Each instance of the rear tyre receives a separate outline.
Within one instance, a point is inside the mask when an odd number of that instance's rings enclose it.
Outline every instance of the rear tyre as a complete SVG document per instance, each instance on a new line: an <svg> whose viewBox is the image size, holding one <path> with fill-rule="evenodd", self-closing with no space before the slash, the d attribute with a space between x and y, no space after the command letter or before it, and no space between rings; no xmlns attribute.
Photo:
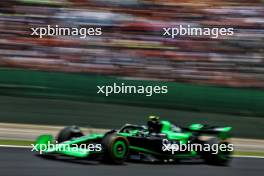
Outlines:
<svg viewBox="0 0 264 176"><path fill-rule="evenodd" d="M127 139L121 136L117 136L114 132L113 134L109 134L104 137L102 141L102 143L104 151L104 157L103 161L107 163L116 164L123 164L128 155L129 151L129 144Z"/></svg>
<svg viewBox="0 0 264 176"><path fill-rule="evenodd" d="M217 165L224 165L222 166L228 165L231 159L231 156L232 152L228 151L228 147L229 143L226 141L222 141L217 138L212 138L204 142L204 147L206 147L210 146L210 151L203 151L201 154L203 158L208 164ZM222 146L224 145L226 150L225 151L221 151L219 146L221 145ZM215 150L211 150L217 148L215 147L216 145L218 146L218 149L217 154Z"/></svg>
<svg viewBox="0 0 264 176"><path fill-rule="evenodd" d="M59 143L70 140L73 138L78 137L80 137L84 135L81 130L78 126L68 126L64 128L59 132L59 133L57 137L57 140Z"/></svg>

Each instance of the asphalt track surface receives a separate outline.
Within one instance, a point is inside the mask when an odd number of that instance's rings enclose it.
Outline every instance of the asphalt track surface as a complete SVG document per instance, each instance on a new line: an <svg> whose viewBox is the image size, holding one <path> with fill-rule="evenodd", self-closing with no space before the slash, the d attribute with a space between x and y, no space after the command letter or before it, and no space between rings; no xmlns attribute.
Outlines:
<svg viewBox="0 0 264 176"><path fill-rule="evenodd" d="M199 162L190 163L190 162L178 164L161 164L127 163L124 165L108 165L97 162L72 160L67 159L53 160L46 159L37 156L28 149L20 148L10 148L0 147L0 175L3 176L71 176L98 176L102 175L113 176L133 176L137 175L152 176L174 176L179 175L184 176L192 175L225 176L259 176L264 174L264 159L260 158L234 158L230 165L231 166L212 166Z"/></svg>

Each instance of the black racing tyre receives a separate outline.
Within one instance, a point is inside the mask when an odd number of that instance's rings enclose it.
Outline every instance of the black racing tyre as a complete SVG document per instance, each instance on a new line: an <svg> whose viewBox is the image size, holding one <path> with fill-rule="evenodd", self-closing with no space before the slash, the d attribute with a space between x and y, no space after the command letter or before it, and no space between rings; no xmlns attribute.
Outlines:
<svg viewBox="0 0 264 176"><path fill-rule="evenodd" d="M209 164L216 165L220 165L224 166L229 164L229 163L232 158L231 159L232 152L227 150L225 151L221 151L220 148L216 154L216 152L212 150L208 151L202 151L201 154L203 159ZM217 138L213 137L215 138L210 138L210 139L204 142L204 147L206 146L210 146L211 148L211 149L216 147L212 147L217 145L218 147L218 149L220 145L225 145L227 149L229 148L227 146L230 144L226 141L222 141Z"/></svg>
<svg viewBox="0 0 264 176"><path fill-rule="evenodd" d="M78 126L68 126L64 128L59 132L59 133L57 137L57 141L60 143L71 139L76 137L80 137L84 135Z"/></svg>
<svg viewBox="0 0 264 176"><path fill-rule="evenodd" d="M113 134L109 134L105 135L103 139L102 138L102 143L104 151L104 157L103 161L107 163L114 164L123 164L127 157L129 152L129 144L128 140L124 137L120 136L117 136L116 133L111 133Z"/></svg>

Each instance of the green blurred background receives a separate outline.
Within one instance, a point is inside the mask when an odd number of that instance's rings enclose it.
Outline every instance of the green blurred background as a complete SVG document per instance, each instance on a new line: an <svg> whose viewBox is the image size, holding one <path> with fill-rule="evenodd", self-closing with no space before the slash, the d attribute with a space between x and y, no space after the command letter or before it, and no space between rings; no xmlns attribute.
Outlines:
<svg viewBox="0 0 264 176"><path fill-rule="evenodd" d="M264 92L250 89L225 88L210 86L168 82L135 80L127 80L116 77L67 73L48 72L18 69L2 68L0 71L0 121L5 122L58 125L68 125L75 124L83 126L101 128L117 128L126 123L139 123L144 124L148 115L154 114L170 120L180 125L187 125L191 123L204 123L212 125L225 125L234 127L234 137L263 138L264 122L263 113L264 115ZM111 94L108 98L101 94L97 94L97 85L112 85L114 82L129 85L168 85L168 94L156 94L150 97L142 95L128 94Z"/></svg>

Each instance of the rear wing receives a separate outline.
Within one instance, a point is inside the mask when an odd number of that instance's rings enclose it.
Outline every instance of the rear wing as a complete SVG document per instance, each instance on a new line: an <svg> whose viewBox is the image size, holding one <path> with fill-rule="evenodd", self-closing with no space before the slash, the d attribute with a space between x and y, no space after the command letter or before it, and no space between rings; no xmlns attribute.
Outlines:
<svg viewBox="0 0 264 176"><path fill-rule="evenodd" d="M222 127L212 126L200 124L192 124L188 127L190 128L184 129L188 131L194 132L205 134L217 135L219 137L223 139L229 138L231 137L231 133L232 127Z"/></svg>

